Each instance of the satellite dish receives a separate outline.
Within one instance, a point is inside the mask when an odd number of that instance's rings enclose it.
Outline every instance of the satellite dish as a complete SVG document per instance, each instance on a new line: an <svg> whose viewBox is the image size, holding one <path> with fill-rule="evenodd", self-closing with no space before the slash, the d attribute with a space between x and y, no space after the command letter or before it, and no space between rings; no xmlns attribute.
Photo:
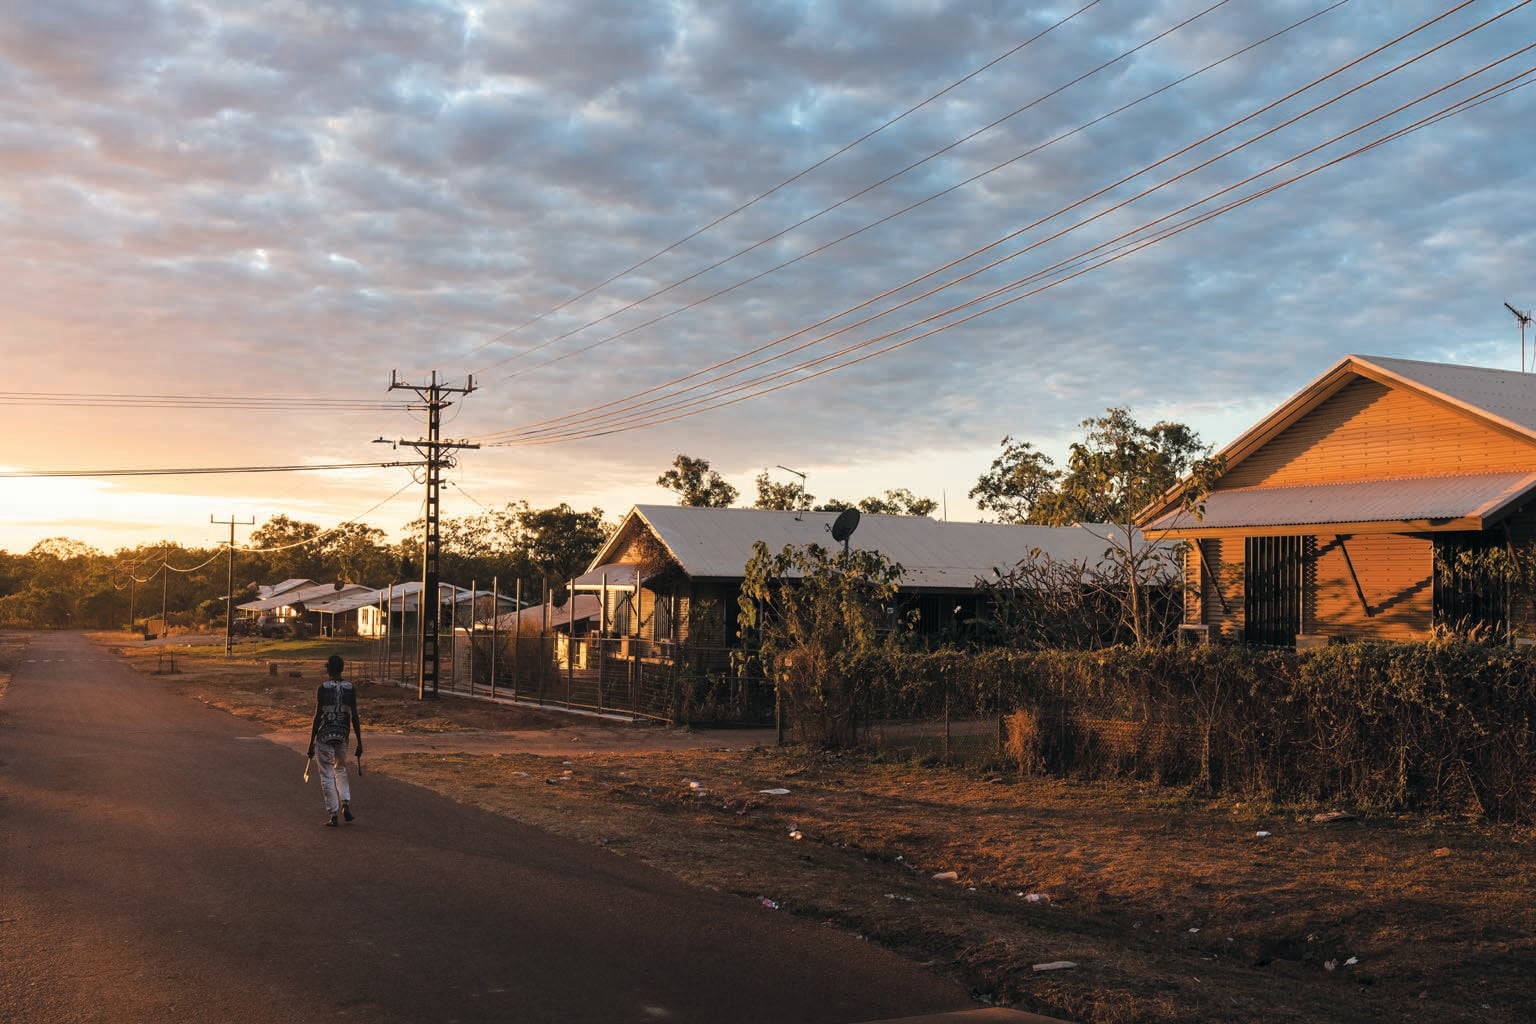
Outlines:
<svg viewBox="0 0 1536 1024"><path fill-rule="evenodd" d="M846 554L849 539L860 523L860 513L858 509L850 507L841 512L829 528L833 539L843 543Z"/></svg>

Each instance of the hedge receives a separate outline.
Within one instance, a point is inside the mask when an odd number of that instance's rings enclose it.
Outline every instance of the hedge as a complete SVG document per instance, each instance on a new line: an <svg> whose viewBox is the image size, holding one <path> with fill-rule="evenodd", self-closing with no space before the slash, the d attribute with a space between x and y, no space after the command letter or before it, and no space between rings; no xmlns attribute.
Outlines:
<svg viewBox="0 0 1536 1024"><path fill-rule="evenodd" d="M1536 658L1519 648L1469 643L1358 643L1299 652L1216 645L1157 648L1121 647L1082 652L962 651L905 652L886 649L868 657L863 668L872 682L867 718L907 720L937 716L1003 719L1007 755L1022 769L1089 776L1127 776L1255 799L1440 813L1473 813L1493 820L1529 822L1536 818Z"/></svg>

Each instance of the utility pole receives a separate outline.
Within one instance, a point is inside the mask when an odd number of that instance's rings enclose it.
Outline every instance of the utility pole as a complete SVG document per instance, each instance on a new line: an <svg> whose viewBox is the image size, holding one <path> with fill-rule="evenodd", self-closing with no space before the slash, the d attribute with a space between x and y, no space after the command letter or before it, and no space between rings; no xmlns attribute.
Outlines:
<svg viewBox="0 0 1536 1024"><path fill-rule="evenodd" d="M226 636L225 651L227 657L232 655L233 635L232 599L233 595L233 559L235 548L235 538L234 533L236 525L254 525L254 518L247 521L236 520L232 517L227 521L216 520L210 514L210 523L216 525L228 525L230 529L230 538L228 544L227 586L226 609Z"/></svg>
<svg viewBox="0 0 1536 1024"><path fill-rule="evenodd" d="M401 439L392 443L381 437L374 442L413 447L425 460L427 487L422 549L423 585L419 598L420 644L418 699L434 699L438 696L439 562L440 491L442 469L454 465L450 451L462 449L479 449L479 445L461 441L443 441L440 436L442 411L454 404L444 396L457 394L468 395L475 390L473 375L469 376L464 387L453 387L440 383L435 370L428 385L415 385L398 380L396 372L392 371L389 390L411 390L420 397L427 413L427 437L413 441Z"/></svg>

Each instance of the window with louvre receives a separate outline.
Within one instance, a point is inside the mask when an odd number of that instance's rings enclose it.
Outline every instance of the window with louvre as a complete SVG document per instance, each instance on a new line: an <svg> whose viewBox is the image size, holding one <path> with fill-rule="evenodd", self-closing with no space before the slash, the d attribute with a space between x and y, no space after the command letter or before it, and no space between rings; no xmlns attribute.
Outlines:
<svg viewBox="0 0 1536 1024"><path fill-rule="evenodd" d="M1245 539L1244 585L1244 638L1247 643L1259 645L1294 646L1297 634L1303 632L1304 595L1315 552L1315 539L1311 537L1280 536L1276 537L1250 537Z"/></svg>

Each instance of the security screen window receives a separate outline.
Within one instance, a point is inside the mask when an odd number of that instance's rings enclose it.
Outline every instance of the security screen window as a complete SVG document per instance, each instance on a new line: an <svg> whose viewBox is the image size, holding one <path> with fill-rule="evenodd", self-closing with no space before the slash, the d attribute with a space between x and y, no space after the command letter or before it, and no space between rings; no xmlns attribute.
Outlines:
<svg viewBox="0 0 1536 1024"><path fill-rule="evenodd" d="M1283 646L1294 645L1297 634L1303 632L1303 597L1308 566L1315 550L1315 538L1295 536L1251 537L1245 539L1245 618L1244 637L1248 644Z"/></svg>

